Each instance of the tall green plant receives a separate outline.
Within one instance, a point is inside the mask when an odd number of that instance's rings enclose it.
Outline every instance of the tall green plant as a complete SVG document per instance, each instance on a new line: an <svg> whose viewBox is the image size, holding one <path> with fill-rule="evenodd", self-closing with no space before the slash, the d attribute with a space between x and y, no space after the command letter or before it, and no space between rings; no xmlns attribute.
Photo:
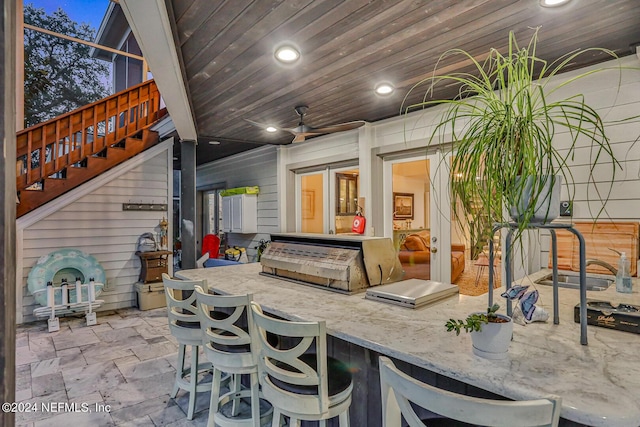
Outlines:
<svg viewBox="0 0 640 427"><path fill-rule="evenodd" d="M517 206L525 193L525 182L520 176L534 176L529 201L519 216L516 238L531 224L535 209L546 195L544 188L549 176L561 176L569 191L569 199L574 199L575 187L571 171L567 166L579 145L589 147L591 151L589 182L594 186L603 205L596 217L601 214L611 191L616 171L620 165L613 152L601 117L595 109L586 104L584 95L578 94L558 100L550 100L560 89L605 68L587 71L552 87L549 83L550 79L566 69L579 55L601 52L616 58L612 51L599 48L586 49L567 54L550 64L536 56L538 29L526 47L519 47L512 31L509 35L507 54L492 48L484 62L479 62L469 53L461 49L450 49L440 57L432 76L416 84L405 97L402 110L405 114L439 104L445 104L445 110L430 136L429 144L442 144L452 142L451 186L452 200L458 199L459 203L452 203L455 216L464 223L479 214L478 206L489 220L486 227L491 227L494 222L508 222L505 213L513 206ZM468 73L438 74L439 65L454 55L473 64L474 71ZM459 84L458 96L454 99L430 99L437 85ZM595 166L602 163L610 163L610 179L603 184L595 181L593 174ZM570 146L559 148L554 145L554 139L559 131L566 131L570 139ZM421 102L407 106L407 100L427 83L428 88ZM599 190L603 185L608 187L603 191Z"/></svg>

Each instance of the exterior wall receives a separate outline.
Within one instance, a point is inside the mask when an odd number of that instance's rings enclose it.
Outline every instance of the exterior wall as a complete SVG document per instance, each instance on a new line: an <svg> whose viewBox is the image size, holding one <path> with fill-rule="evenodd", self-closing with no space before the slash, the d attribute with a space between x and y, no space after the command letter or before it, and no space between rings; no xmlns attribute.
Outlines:
<svg viewBox="0 0 640 427"><path fill-rule="evenodd" d="M277 148L273 146L266 146L197 167L196 176L196 186L198 190L219 188L223 189L248 186L259 186L257 215L258 233L252 234L227 233L227 244L231 246L246 247L249 261L256 260L257 252L254 248L258 245L261 239L270 240L270 233L280 232L278 211L277 170L276 166L277 158Z"/></svg>
<svg viewBox="0 0 640 427"><path fill-rule="evenodd" d="M24 322L34 321L33 309L39 306L27 290L27 275L39 258L55 250L66 248L76 248L94 256L105 270L107 280L106 289L98 298L105 301L98 311L136 306L135 284L138 280L141 265L139 258L135 255L137 239L144 232L158 233L161 217L169 218L171 214L171 141L157 145L96 179L103 179L110 174L114 175L111 179L86 194L86 186L95 185L94 180L75 190L83 195L68 203L53 209L49 215L25 226L30 214L18 221L18 244L21 269L17 274L19 287L18 312ZM122 204L130 202L168 204L168 212L122 211ZM52 209L49 205L40 209Z"/></svg>
<svg viewBox="0 0 640 427"><path fill-rule="evenodd" d="M629 67L636 67L636 70L629 69L620 74L619 70L610 70L590 76L587 84L578 89L585 97L586 102L597 110L605 122L614 154L619 161L622 168L617 170L613 187L604 211L599 214L599 221L619 220L640 221L640 140L640 119L616 125L612 122L637 114L640 109L640 70L637 56L630 56L622 59L621 63ZM587 147L577 148L575 157L569 165L576 184L572 217L560 218L564 221L577 220L593 220L598 214L602 206L601 200L609 190L608 182L612 163L599 162L593 173L593 179L589 178L590 170L589 165L591 153ZM531 265L533 271L547 266L550 246L550 237L548 231L541 231L539 241L539 264ZM554 142L565 151L571 142L567 131L557 135ZM570 95L578 90L570 86L562 89L562 96ZM597 66L569 73L560 77L570 77L586 70L600 68ZM561 200L566 200L570 197L568 190L564 185ZM612 61L605 65L616 66L618 62ZM532 241L533 246L538 242ZM597 182L597 187L592 182Z"/></svg>
<svg viewBox="0 0 640 427"><path fill-rule="evenodd" d="M613 70L597 73L561 89L548 100L558 96L566 97L579 93L584 94L587 103L595 108L604 119L615 155L620 161L623 171L617 171L613 188L606 209L600 215L600 220L640 220L640 141L636 142L640 135L640 120L619 124L613 122L640 111L640 70L637 56L629 56L622 59L559 75L551 83L565 81L578 74L601 68L622 66L637 69ZM355 141L352 134L338 134L327 137L314 138L311 142L286 149L279 160L282 167L293 169L297 166L310 167L327 163L327 159L337 162L360 156L360 171L362 181L370 177L372 185L369 193L360 194L375 201L368 209L368 224L380 224L375 214L383 211L383 197L379 197L383 187L377 185L381 168L380 163L376 166L376 157L393 153L425 152L428 139L444 108L434 107L405 116L394 118L370 124L371 132L362 131ZM589 219L596 215L602 206L593 183L589 184L589 171L590 151L586 146L587 141L581 140L574 159L569 165L575 181L574 220ZM534 254L520 267L521 273L535 271L547 265L549 242L548 232L531 232L529 244L529 253ZM594 171L594 178L601 193L606 190L607 172L611 166L601 162ZM568 133L560 128L553 142L561 149L567 150L570 141ZM280 180L282 195L288 195L294 192L294 181L285 177ZM294 211L289 208L290 197L282 197L281 210L292 216ZM368 150L372 152L370 161L362 154ZM568 189L564 186L562 198L568 199ZM282 224L289 224L290 220L285 217ZM377 225L375 235L381 235Z"/></svg>

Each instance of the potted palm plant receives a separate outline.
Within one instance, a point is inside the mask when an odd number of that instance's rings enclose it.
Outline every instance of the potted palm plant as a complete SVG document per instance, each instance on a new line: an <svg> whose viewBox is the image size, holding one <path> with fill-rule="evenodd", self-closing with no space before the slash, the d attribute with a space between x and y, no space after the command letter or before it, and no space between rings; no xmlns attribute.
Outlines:
<svg viewBox="0 0 640 427"><path fill-rule="evenodd" d="M470 218L482 217L485 230L474 230L479 235L489 237L494 223L518 222L513 236L515 241L533 224L551 221L558 215L560 183L566 186L571 201L574 197L573 177L567 165L578 147L586 147L591 151L589 183L596 186L595 192L603 203L596 217L600 215L609 196L619 164L613 153L602 119L596 110L588 105L581 94L562 98L558 93L560 89L602 69L590 70L559 83L550 80L567 68L578 55L603 52L615 58L616 54L605 49L595 48L570 53L550 64L536 56L537 29L527 46L520 48L512 31L509 36L506 54L492 48L485 60L479 63L473 55L459 48L444 52L437 64L456 56L473 64L474 73L438 74L438 65L432 76L415 85L405 98L402 110L406 113L444 103L444 112L430 135L429 144L450 144L453 159L450 165L453 214L461 225L468 223ZM459 85L458 96L454 99L428 99L437 85ZM609 179L603 184L600 168L598 184L592 175L596 164L609 164ZM407 106L407 99L426 84L428 88L422 102ZM554 143L554 136L563 131L570 142L561 147Z"/></svg>

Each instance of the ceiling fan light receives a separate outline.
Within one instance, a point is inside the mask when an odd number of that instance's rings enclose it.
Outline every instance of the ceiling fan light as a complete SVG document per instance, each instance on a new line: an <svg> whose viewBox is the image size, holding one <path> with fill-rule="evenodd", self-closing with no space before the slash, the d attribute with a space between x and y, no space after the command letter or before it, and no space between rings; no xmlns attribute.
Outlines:
<svg viewBox="0 0 640 427"><path fill-rule="evenodd" d="M268 126L265 130L268 132L272 133L277 131L277 128L276 128L272 126Z"/></svg>
<svg viewBox="0 0 640 427"><path fill-rule="evenodd" d="M375 93L382 96L387 96L393 93L395 89L394 86L389 83L384 82L376 85L375 89Z"/></svg>
<svg viewBox="0 0 640 427"><path fill-rule="evenodd" d="M292 46L288 45L284 45L280 47L275 50L275 56L277 60L283 63L290 64L296 61L300 58L300 52Z"/></svg>
<svg viewBox="0 0 640 427"><path fill-rule="evenodd" d="M557 7L565 4L569 2L571 0L540 0L540 5L544 7Z"/></svg>

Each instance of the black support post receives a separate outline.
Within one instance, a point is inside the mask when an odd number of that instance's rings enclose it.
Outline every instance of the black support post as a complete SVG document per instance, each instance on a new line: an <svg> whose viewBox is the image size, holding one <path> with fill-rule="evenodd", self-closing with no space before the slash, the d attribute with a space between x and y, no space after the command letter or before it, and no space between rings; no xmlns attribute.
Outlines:
<svg viewBox="0 0 640 427"><path fill-rule="evenodd" d="M181 216L182 220L181 225L182 263L182 269L195 269L197 257L196 250L196 237L195 233L196 227L196 148L197 142L192 140L181 140Z"/></svg>

